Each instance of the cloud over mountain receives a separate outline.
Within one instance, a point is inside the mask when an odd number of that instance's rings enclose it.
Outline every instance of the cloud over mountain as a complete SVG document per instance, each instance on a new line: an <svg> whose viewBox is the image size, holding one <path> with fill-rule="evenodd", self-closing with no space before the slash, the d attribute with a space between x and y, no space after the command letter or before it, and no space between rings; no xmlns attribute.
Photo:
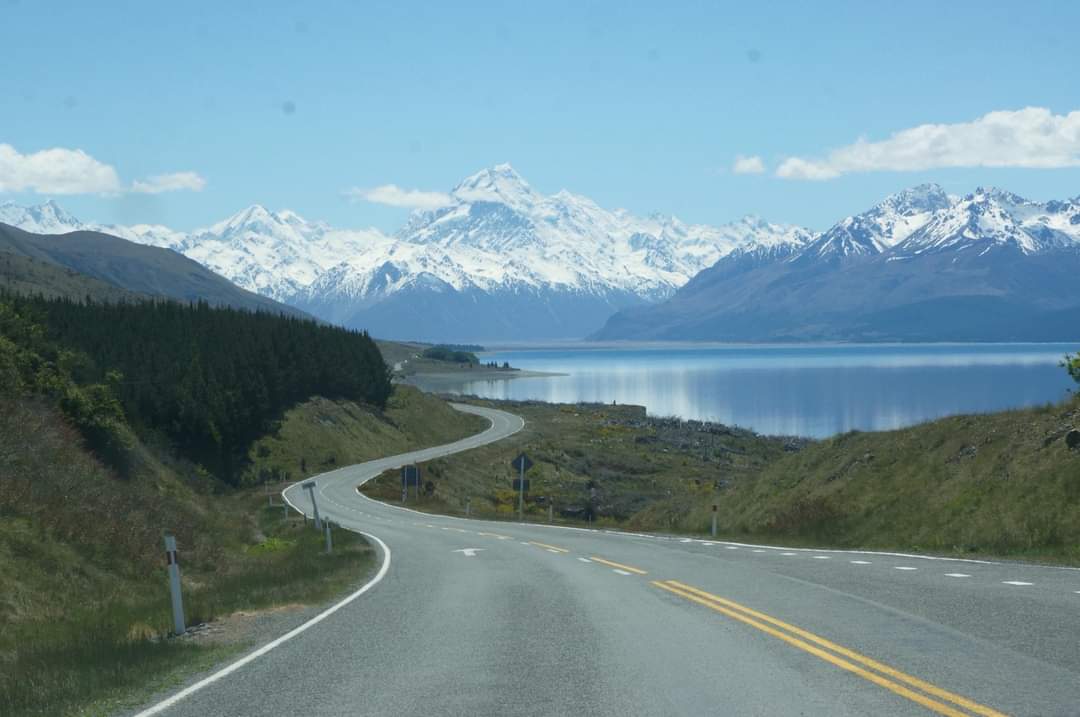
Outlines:
<svg viewBox="0 0 1080 717"><path fill-rule="evenodd" d="M872 141L862 138L851 144L831 151L823 158L790 157L780 164L775 175L786 179L825 180L852 173L883 171L918 171L942 168L973 167L1059 168L1080 166L1080 110L1057 116L1047 108L1029 107L1020 110L991 112L971 122L948 124L924 124L899 131L882 141Z"/></svg>

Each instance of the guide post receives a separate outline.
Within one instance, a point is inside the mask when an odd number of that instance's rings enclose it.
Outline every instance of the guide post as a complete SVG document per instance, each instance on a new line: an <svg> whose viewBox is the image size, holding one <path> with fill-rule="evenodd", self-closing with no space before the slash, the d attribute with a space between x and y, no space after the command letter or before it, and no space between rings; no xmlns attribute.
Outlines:
<svg viewBox="0 0 1080 717"><path fill-rule="evenodd" d="M522 453L511 462L512 467L518 469L519 473L518 485L519 495L519 521L523 521L523 516L524 494L526 489L525 472L531 468L533 464L526 454Z"/></svg>
<svg viewBox="0 0 1080 717"><path fill-rule="evenodd" d="M174 635L183 635L186 630L181 591L181 584L175 535L164 535L170 585L171 601L174 625Z"/></svg>
<svg viewBox="0 0 1080 717"><path fill-rule="evenodd" d="M309 492L313 509L314 523L316 530L321 530L322 526L315 496L314 490L316 486L315 481L308 481L302 484L302 487Z"/></svg>

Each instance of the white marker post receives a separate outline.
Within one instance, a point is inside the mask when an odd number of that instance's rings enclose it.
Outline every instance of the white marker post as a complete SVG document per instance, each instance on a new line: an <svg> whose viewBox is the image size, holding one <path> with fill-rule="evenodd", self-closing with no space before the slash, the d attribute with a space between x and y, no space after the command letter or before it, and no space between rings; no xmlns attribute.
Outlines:
<svg viewBox="0 0 1080 717"><path fill-rule="evenodd" d="M327 556L332 554L332 547L331 525L329 521L325 521L325 530L326 552Z"/></svg>
<svg viewBox="0 0 1080 717"><path fill-rule="evenodd" d="M718 519L717 512L718 507L715 503L712 506L712 516L711 535L713 538L717 537L717 523Z"/></svg>
<svg viewBox="0 0 1080 717"><path fill-rule="evenodd" d="M469 517L471 513L471 497L468 497L466 503L466 517Z"/></svg>
<svg viewBox="0 0 1080 717"><path fill-rule="evenodd" d="M308 481L302 484L302 486L305 490L309 491L313 508L314 522L316 530L322 530L322 525L317 506L314 490L316 486L315 481Z"/></svg>
<svg viewBox="0 0 1080 717"><path fill-rule="evenodd" d="M549 513L548 520L549 524L553 523L553 503L549 503Z"/></svg>
<svg viewBox="0 0 1080 717"><path fill-rule="evenodd" d="M171 602L173 615L175 635L183 635L186 630L182 601L180 576L177 553L176 540L173 535L165 535L165 545L170 584Z"/></svg>

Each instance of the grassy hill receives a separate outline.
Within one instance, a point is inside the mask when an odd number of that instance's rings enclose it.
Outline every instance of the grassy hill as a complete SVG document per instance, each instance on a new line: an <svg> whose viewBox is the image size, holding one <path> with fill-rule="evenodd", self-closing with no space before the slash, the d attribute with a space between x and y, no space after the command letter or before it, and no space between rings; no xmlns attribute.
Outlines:
<svg viewBox="0 0 1080 717"><path fill-rule="evenodd" d="M279 507L271 508L262 488L245 488L253 481L291 471L295 478L318 471L328 456L351 461L461 438L477 429L473 422L459 419L444 402L404 386L394 390L375 344L365 335L283 316L154 301L105 304L0 295L0 575L0 715L69 714L92 704L108 704L221 656L220 644L164 639L170 625L162 537L166 531L175 534L182 554L188 624L226 618L236 611L325 600L361 578L374 561L371 549L359 536L341 534L332 557L321 556L321 537Z"/></svg>
<svg viewBox="0 0 1080 717"><path fill-rule="evenodd" d="M146 300L149 296L132 292L49 261L4 251L0 256L0 286L12 293L27 295L39 295L51 298L63 297L72 298L90 298L96 301L114 302L132 300Z"/></svg>
<svg viewBox="0 0 1080 717"><path fill-rule="evenodd" d="M162 540L163 531L176 534L181 553L188 624L224 619L234 612L324 601L363 579L374 564L373 550L357 535L337 531L334 557L323 556L321 538L296 515L286 522L282 507L270 508L263 487L233 490L199 467L159 447L139 441L134 448L140 455L138 474L122 480L87 449L78 433L58 411L40 398L0 398L0 568L5 588L0 594L0 715L51 715L77 713L92 704L108 710L244 646L159 639L171 626ZM278 431L255 443L254 455L264 446L270 450L253 465L289 465L290 456L311 456L308 475L324 468L326 456L343 463L454 440L478 430L474 422L447 419L461 417L443 402L409 387L399 387L384 412L352 402L315 398L288 411Z"/></svg>
<svg viewBox="0 0 1080 717"><path fill-rule="evenodd" d="M424 468L435 489L419 506L431 511L461 514L469 497L473 516L515 518L517 495L511 488L511 459L523 449L535 460L526 510L530 520L547 520L549 504L556 522L580 524L590 518L596 524L638 529L708 534L713 504L717 504L721 534L732 539L790 544L889 549L956 555L988 555L1080 564L1080 450L1067 447L1067 432L1080 429L1080 395L1061 404L1008 412L950 417L895 431L868 433L853 432L822 441L773 438L714 424L647 418L640 407L476 401L526 416L526 429L506 441L432 462ZM394 475L368 485L367 493L386 500L401 499Z"/></svg>

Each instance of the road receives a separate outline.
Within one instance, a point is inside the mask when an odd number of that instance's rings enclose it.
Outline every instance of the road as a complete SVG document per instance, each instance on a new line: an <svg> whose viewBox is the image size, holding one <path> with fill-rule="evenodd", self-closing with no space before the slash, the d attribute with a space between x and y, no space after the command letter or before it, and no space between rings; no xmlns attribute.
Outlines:
<svg viewBox="0 0 1080 717"><path fill-rule="evenodd" d="M693 539L432 516L373 501L357 493L355 486L387 469L455 452L503 438L521 428L521 418L499 411L461 406L492 420L491 429L457 443L348 467L317 477L319 511L340 525L367 533L387 547L378 581L316 623L143 714L192 715L956 715L1080 715L1080 570L860 552L800 550ZM286 498L310 515L308 495L294 485Z"/></svg>

